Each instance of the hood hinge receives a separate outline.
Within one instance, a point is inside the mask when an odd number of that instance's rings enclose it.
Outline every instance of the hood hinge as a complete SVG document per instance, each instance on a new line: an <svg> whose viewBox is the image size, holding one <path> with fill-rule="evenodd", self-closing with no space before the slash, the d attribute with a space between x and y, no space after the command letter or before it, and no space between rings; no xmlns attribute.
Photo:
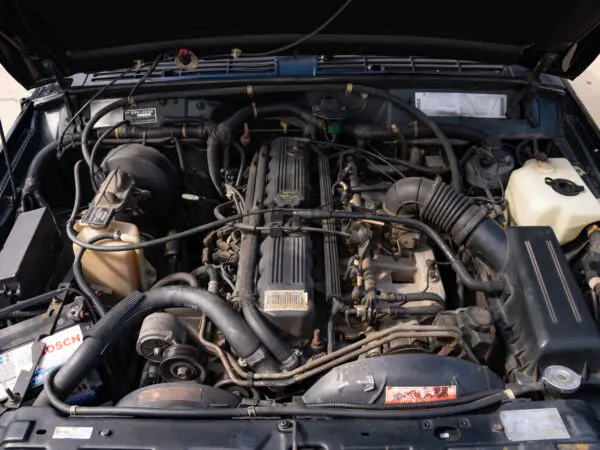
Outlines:
<svg viewBox="0 0 600 450"><path fill-rule="evenodd" d="M70 86L70 82L65 78L60 70L56 64L53 59L45 59L41 62L45 72L53 75L60 87L63 91L67 90Z"/></svg>
<svg viewBox="0 0 600 450"><path fill-rule="evenodd" d="M542 58L538 62L535 67L533 71L533 80L537 82L539 81L541 75L549 70L554 64L558 58L558 54L552 52L544 54Z"/></svg>

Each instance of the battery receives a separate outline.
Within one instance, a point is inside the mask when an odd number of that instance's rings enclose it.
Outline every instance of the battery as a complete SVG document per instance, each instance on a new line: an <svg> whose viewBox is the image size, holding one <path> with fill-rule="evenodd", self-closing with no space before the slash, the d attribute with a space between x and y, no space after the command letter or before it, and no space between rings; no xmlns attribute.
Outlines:
<svg viewBox="0 0 600 450"><path fill-rule="evenodd" d="M90 324L78 324L61 330L40 340L44 345L44 350L31 379L29 389L34 389L42 386L45 378L52 370L64 364L82 343L84 339L84 331ZM13 390L21 371L29 371L33 368L32 347L36 342L31 341L0 354L0 402L8 397L6 393L6 388ZM101 383L99 376L95 370L88 377L84 379L67 400L71 403L76 403L88 400L94 397Z"/></svg>

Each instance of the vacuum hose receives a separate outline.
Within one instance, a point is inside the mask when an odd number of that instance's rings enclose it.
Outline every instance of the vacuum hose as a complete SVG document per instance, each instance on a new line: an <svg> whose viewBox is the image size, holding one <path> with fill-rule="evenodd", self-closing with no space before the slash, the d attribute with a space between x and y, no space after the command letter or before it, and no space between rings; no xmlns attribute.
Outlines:
<svg viewBox="0 0 600 450"><path fill-rule="evenodd" d="M425 222L433 225L444 231L449 232L457 245L465 244L473 253L495 270L499 270L503 268L505 262L507 249L506 236L503 228L496 222L488 217L486 209L475 204L472 199L457 191L439 179L435 180L419 177L411 177L396 181L387 192L385 198L384 206L388 213L395 215L402 213L416 214Z"/></svg>
<svg viewBox="0 0 600 450"><path fill-rule="evenodd" d="M66 398L81 381L98 363L105 349L115 343L134 321L139 321L156 310L181 307L194 309L205 314L223 334L235 353L258 372L266 371L270 372L277 371L277 366L245 321L230 308L222 298L203 289L180 286L170 286L154 289L143 294L137 291L121 301L102 318L92 329L81 345L56 374L53 385L53 390L60 399ZM35 406L47 405L47 398L42 391L36 400Z"/></svg>

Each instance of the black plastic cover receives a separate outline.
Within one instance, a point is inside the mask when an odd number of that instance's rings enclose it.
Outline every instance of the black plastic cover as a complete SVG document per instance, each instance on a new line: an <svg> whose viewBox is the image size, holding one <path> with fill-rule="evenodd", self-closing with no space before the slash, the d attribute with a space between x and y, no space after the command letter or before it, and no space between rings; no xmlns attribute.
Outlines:
<svg viewBox="0 0 600 450"><path fill-rule="evenodd" d="M471 363L454 357L420 354L406 354L369 358L348 363L334 368L313 385L302 398L305 403L360 403L364 404L383 403L396 403L390 398L402 389L409 396L409 391L403 388L415 388L415 393L420 388L438 388L438 391L446 388L446 399L449 390L456 392L454 398L489 390L504 388L504 384L500 378L486 367Z"/></svg>
<svg viewBox="0 0 600 450"><path fill-rule="evenodd" d="M260 277L257 285L259 296L259 308L263 315L283 333L293 337L307 336L314 317L313 292L314 283L311 273L313 264L312 255L312 243L310 238L304 231L280 236L270 236L264 239L260 247L261 257L259 264ZM298 208L306 207L310 192L309 181L310 150L299 148L296 140L284 137L273 141L271 146L267 178L265 208L283 207ZM281 216L265 214L266 225L283 224Z"/></svg>
<svg viewBox="0 0 600 450"><path fill-rule="evenodd" d="M581 374L596 374L600 368L600 332L589 311L553 231L546 227L513 227L506 230L508 245L507 265L504 272L510 284L510 295L499 311L493 311L510 353L516 358L516 364L523 373L536 378L545 367L551 365L563 365Z"/></svg>
<svg viewBox="0 0 600 450"><path fill-rule="evenodd" d="M0 254L0 306L8 304L11 300L24 299L40 293L44 290L52 274L60 249L58 231L47 208L41 208L19 214Z"/></svg>
<svg viewBox="0 0 600 450"><path fill-rule="evenodd" d="M200 408L219 407L237 407L241 400L233 394L221 389L210 386L187 382L177 382L175 383L166 383L148 386L134 391L128 394L119 401L116 406L121 407L192 409Z"/></svg>

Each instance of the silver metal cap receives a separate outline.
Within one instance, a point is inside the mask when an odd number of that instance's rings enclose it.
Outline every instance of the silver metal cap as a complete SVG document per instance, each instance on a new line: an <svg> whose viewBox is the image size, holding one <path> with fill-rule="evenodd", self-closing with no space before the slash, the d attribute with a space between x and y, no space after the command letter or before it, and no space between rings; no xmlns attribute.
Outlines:
<svg viewBox="0 0 600 450"><path fill-rule="evenodd" d="M581 385L581 376L572 370L564 366L554 365L546 368L543 373L542 379L546 387L550 390L558 393L565 394L573 393L578 390Z"/></svg>

